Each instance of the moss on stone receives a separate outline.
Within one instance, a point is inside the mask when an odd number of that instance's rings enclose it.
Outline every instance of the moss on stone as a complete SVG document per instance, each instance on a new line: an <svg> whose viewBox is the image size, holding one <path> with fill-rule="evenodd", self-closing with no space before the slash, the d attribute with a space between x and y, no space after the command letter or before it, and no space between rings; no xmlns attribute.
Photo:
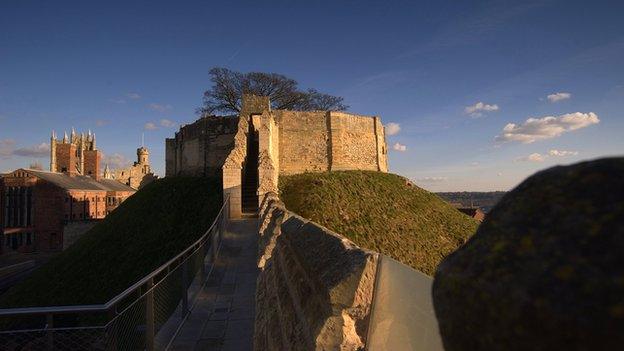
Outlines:
<svg viewBox="0 0 624 351"><path fill-rule="evenodd" d="M465 245L445 259L437 269L433 290L435 308L446 350L491 350L618 349L624 342L624 313L619 313L624 302L624 158L610 158L563 167L555 167L531 176L504 197L490 213L473 237Z"/></svg>

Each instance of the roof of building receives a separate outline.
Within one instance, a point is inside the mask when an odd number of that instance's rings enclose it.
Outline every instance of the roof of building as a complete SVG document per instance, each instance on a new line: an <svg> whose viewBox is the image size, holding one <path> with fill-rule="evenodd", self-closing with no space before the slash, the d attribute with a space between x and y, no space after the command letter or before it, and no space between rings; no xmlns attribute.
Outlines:
<svg viewBox="0 0 624 351"><path fill-rule="evenodd" d="M79 175L71 176L63 173L42 171L38 170L24 169L26 172L64 189L71 190L89 190L112 191L136 191L136 190L124 184L112 179L104 179L96 180L88 176Z"/></svg>

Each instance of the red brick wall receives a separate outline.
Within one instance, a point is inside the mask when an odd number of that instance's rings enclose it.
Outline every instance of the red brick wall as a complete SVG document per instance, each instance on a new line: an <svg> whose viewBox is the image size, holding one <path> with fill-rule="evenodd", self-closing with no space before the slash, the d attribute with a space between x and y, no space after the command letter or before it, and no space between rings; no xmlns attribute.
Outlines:
<svg viewBox="0 0 624 351"><path fill-rule="evenodd" d="M72 144L56 144L56 162L57 164L56 171L61 173L64 167L70 175L76 175L76 165L79 161L79 159L76 155L76 146Z"/></svg>
<svg viewBox="0 0 624 351"><path fill-rule="evenodd" d="M63 209L62 207L65 191L42 180L38 179L33 195L35 208L35 216L34 220L35 228L35 233L36 251L53 251L62 249L63 235Z"/></svg>
<svg viewBox="0 0 624 351"><path fill-rule="evenodd" d="M100 163L101 155L99 150L85 150L85 170L84 174L91 176L95 179L99 179L100 175Z"/></svg>
<svg viewBox="0 0 624 351"><path fill-rule="evenodd" d="M0 187L0 191L2 198L1 208L4 208L5 194L7 187L32 187L32 224L28 227L22 227L4 228L4 217L2 220L4 234L2 238L2 252L7 251L5 245L5 235L9 234L13 235L21 233L25 236L27 232L33 234L31 245L27 245L27 241L23 239L23 245L16 250L22 252L48 251L59 250L62 248L63 223L62 222L62 200L63 190L44 181L35 177L4 177L3 183ZM4 216L4 210L1 215Z"/></svg>
<svg viewBox="0 0 624 351"><path fill-rule="evenodd" d="M68 200L65 204L64 209L64 218L70 221L75 221L95 219L100 219L106 217L106 191L95 191L73 190L68 190L67 194Z"/></svg>
<svg viewBox="0 0 624 351"><path fill-rule="evenodd" d="M108 198L106 204L107 204L106 209L108 214L109 213L111 212L115 209L124 201L130 196L134 194L136 192L132 191L110 191L106 194Z"/></svg>

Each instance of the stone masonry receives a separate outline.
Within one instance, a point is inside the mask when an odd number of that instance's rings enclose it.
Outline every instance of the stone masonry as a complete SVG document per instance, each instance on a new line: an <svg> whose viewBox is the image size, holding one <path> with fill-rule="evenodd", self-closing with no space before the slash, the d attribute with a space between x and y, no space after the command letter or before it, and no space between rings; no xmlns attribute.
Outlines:
<svg viewBox="0 0 624 351"><path fill-rule="evenodd" d="M254 337L254 349L258 351L268 350L360 350L365 348L379 254L358 247L347 239L315 223L300 217L286 210L275 194L270 192L266 197L261 210L258 266L261 270L256 289L256 313Z"/></svg>
<svg viewBox="0 0 624 351"><path fill-rule="evenodd" d="M235 218L242 215L243 188L256 188L257 204L262 203L265 194L277 190L278 175L339 170L370 170L387 172L387 149L384 128L380 118L333 111L305 111L271 110L268 97L244 95L241 110L238 116L204 117L192 124L182 127L175 137L166 140L166 176L183 175L203 176L208 175L219 175L223 177L224 196L230 196L230 214ZM258 171L257 184L245 184L245 164L254 164L247 154L249 142L258 143Z"/></svg>

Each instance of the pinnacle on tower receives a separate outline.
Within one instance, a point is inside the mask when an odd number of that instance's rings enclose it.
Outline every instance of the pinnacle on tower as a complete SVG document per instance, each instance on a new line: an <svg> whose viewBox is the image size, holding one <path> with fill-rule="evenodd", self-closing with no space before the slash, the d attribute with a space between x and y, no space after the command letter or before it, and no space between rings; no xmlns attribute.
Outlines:
<svg viewBox="0 0 624 351"><path fill-rule="evenodd" d="M96 137L94 132L92 135L92 150L96 150Z"/></svg>
<svg viewBox="0 0 624 351"><path fill-rule="evenodd" d="M68 142L68 138L67 131L65 131L64 134L63 142L64 144Z"/></svg>

